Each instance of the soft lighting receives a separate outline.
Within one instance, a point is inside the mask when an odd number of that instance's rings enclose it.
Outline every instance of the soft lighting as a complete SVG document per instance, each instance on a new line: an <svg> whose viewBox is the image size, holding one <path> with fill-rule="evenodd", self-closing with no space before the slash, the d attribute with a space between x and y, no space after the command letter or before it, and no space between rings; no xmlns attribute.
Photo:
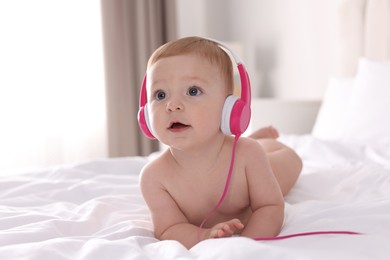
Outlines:
<svg viewBox="0 0 390 260"><path fill-rule="evenodd" d="M106 156L104 83L100 7L100 1L92 0L71 0L63 1L41 0L5 0L0 2L0 116L1 123L0 138L0 175L13 169L47 166L55 164Z"/></svg>

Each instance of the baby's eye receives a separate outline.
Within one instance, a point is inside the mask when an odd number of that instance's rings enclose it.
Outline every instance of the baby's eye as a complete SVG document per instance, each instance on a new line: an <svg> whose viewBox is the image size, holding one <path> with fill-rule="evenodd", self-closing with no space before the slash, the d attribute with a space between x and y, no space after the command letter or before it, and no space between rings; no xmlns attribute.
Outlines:
<svg viewBox="0 0 390 260"><path fill-rule="evenodd" d="M201 94L203 92L197 87L191 87L188 89L188 93L186 93L190 96L197 96Z"/></svg>
<svg viewBox="0 0 390 260"><path fill-rule="evenodd" d="M164 91L160 90L158 91L156 91L155 94L155 99L157 100L161 100L165 99L166 95L166 93Z"/></svg>

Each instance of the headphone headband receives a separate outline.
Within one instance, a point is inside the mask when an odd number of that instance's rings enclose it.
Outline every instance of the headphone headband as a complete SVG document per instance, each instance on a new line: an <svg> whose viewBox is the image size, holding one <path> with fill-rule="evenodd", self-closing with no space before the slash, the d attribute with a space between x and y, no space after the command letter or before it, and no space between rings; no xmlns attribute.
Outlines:
<svg viewBox="0 0 390 260"><path fill-rule="evenodd" d="M203 39L216 43L220 48L221 46L223 50L224 48L226 53L226 49L227 51L233 58L237 65L242 64L244 64L240 57L235 53L234 53L230 47L229 47L224 43L220 41L213 39L204 37Z"/></svg>

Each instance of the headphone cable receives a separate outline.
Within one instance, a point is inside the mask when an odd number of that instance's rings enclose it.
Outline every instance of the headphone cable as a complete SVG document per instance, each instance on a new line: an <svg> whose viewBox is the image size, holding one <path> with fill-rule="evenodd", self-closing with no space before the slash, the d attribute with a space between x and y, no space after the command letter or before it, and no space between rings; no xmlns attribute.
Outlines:
<svg viewBox="0 0 390 260"><path fill-rule="evenodd" d="M223 192L217 204L206 216L203 220L198 228L197 237L199 242L200 240L201 242L200 234L201 236L201 230L206 222L214 215L223 202L228 192L228 188L229 188L232 175L234 166L236 147L237 143L240 137L240 135L235 135L233 146L231 159L230 166L228 174Z"/></svg>

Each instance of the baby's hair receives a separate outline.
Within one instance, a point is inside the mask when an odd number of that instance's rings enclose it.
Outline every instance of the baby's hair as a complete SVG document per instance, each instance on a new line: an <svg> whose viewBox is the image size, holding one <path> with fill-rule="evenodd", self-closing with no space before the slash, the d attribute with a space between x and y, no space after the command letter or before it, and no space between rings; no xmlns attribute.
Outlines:
<svg viewBox="0 0 390 260"><path fill-rule="evenodd" d="M210 40L194 36L186 37L173 41L168 42L157 49L151 56L148 62L147 67L148 69L159 60L163 58L186 54L195 54L208 59L211 64L217 65L225 80L227 85L227 94L230 95L233 93L234 82L233 75L233 68L232 61L229 56L225 51L220 48L218 44Z"/></svg>

